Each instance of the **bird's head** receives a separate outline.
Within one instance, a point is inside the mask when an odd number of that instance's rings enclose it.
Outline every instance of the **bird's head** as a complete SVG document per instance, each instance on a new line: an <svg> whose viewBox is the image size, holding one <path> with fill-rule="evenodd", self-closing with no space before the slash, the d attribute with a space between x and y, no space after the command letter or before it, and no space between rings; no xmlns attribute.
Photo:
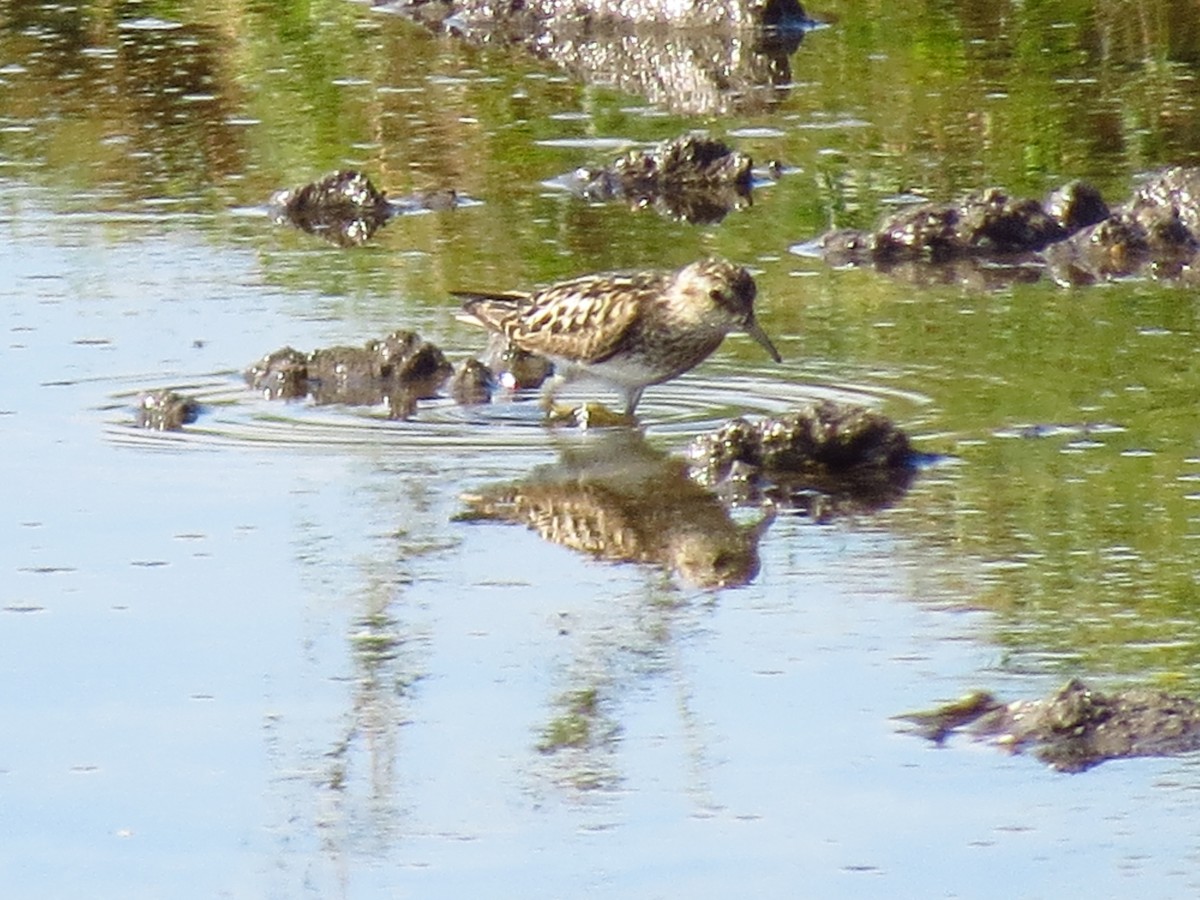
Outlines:
<svg viewBox="0 0 1200 900"><path fill-rule="evenodd" d="M763 347L776 362L781 362L781 357L769 338L756 321L754 314L754 303L758 290L753 278L745 268L721 259L712 258L690 264L679 272L678 279L679 286L695 296L703 296L709 305L709 309L726 321L731 329L744 331Z"/></svg>

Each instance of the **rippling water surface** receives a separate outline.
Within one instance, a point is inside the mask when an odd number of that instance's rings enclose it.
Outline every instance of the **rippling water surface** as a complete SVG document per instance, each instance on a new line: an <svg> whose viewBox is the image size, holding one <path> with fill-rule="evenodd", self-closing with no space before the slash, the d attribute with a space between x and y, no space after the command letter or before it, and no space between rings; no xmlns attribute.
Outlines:
<svg viewBox="0 0 1200 900"><path fill-rule="evenodd" d="M1168 4L1146 4L1134 29L1120 7L864 12L851 3L810 10L831 22L779 56L754 57L752 41L705 36L704 54L677 53L680 35L650 35L569 66L557 54L442 35L355 3L0 5L0 428L6 475L0 482L0 712L0 881L18 897L501 897L1195 896L1200 880L1200 832L1190 808L1200 777L1195 757L1111 762L1074 777L965 739L934 749L892 719L983 687L1007 699L1042 697L1070 677L1200 695L1197 303L1191 289L1149 278L1083 289L973 277L938 283L826 266L788 251L834 224L866 226L901 195L945 199L992 182L1032 195L1084 175L1119 199L1145 170L1195 161L1194 52ZM520 288L612 267L675 266L713 252L752 266L760 288L759 318L785 357L780 366L740 335L687 377L646 391L637 431L546 429L527 395L472 409L433 399L402 423L376 408L269 402L245 387L243 367L276 348L357 345L397 328L415 329L457 361L479 350L480 333L456 320L451 289ZM887 508L813 517L791 509L729 508L679 478L678 462L691 440L737 415L777 415L813 398L863 404L892 416L936 462ZM644 209L585 203L548 184L574 168L701 127L783 172L717 225L686 224ZM474 201L454 210L399 217L361 247L344 248L274 224L263 210L271 192L352 165L395 195L450 187ZM179 433L135 428L137 397L160 387L194 396L202 415ZM726 51L727 69L685 64ZM638 50L678 67L637 68ZM528 511L506 524L489 504Z"/></svg>

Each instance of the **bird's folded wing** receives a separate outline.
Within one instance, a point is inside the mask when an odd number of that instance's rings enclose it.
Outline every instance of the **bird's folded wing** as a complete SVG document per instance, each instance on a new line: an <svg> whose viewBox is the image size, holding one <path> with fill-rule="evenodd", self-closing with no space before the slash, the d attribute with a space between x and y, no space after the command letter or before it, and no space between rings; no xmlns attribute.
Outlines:
<svg viewBox="0 0 1200 900"><path fill-rule="evenodd" d="M533 352L587 364L603 361L620 349L630 328L637 321L640 297L636 291L592 293L551 288L537 295L535 303L506 325L505 332L518 345Z"/></svg>
<svg viewBox="0 0 1200 900"><path fill-rule="evenodd" d="M518 347L534 353L585 363L600 362L616 352L637 317L641 292L630 288L622 292L590 290L592 286L586 278L541 290L533 295L461 291L451 292L464 300L464 310L487 327L502 333Z"/></svg>

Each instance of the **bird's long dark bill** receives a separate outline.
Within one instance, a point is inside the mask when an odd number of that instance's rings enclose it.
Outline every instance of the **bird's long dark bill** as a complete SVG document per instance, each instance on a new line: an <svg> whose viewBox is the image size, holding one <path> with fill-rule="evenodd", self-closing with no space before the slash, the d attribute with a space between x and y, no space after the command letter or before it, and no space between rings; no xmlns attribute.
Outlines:
<svg viewBox="0 0 1200 900"><path fill-rule="evenodd" d="M765 349L776 363L782 363L782 358L770 339L754 319L746 323L745 329L746 333L750 336Z"/></svg>

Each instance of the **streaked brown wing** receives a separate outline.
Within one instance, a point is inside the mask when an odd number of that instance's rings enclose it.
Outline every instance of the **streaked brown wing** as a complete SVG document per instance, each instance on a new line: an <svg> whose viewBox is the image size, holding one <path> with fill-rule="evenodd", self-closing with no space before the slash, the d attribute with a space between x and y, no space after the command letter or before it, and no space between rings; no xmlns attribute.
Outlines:
<svg viewBox="0 0 1200 900"><path fill-rule="evenodd" d="M570 359L583 363L594 363L606 359L618 349L647 298L664 289L667 277L653 273L642 273L634 275L601 275L589 276L552 286L531 295L529 305L504 324L504 331L513 342L524 349L544 355Z"/></svg>

